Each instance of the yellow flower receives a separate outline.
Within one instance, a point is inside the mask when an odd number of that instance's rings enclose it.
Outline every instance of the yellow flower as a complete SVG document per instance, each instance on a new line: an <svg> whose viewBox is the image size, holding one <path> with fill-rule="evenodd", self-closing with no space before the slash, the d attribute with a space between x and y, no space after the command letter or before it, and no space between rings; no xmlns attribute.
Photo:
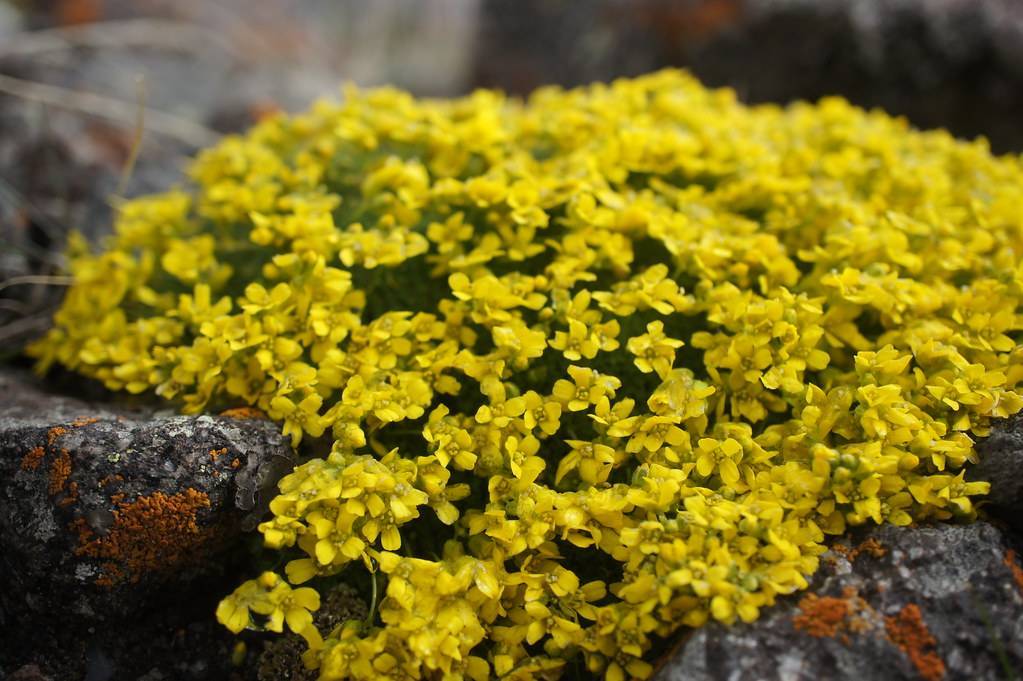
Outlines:
<svg viewBox="0 0 1023 681"><path fill-rule="evenodd" d="M265 572L257 579L247 581L230 596L221 602L217 610L218 621L236 633L245 628L254 626L253 614L263 617L265 629L281 633L284 622L295 633L303 634L313 625L310 612L318 609L320 605L319 593L310 588L293 589L274 572Z"/></svg>
<svg viewBox="0 0 1023 681"><path fill-rule="evenodd" d="M532 431L537 428L541 429L542 434L548 436L554 435L559 429L562 412L561 404L552 400L545 400L537 391L527 391L523 396L525 403L525 410L522 416L524 424L527 430Z"/></svg>
<svg viewBox="0 0 1023 681"><path fill-rule="evenodd" d="M483 405L476 411L476 421L481 424L491 424L497 428L505 428L513 419L522 415L527 407L526 398L521 396L506 399L507 390L501 382L495 382L485 387L490 403Z"/></svg>
<svg viewBox="0 0 1023 681"><path fill-rule="evenodd" d="M741 479L737 464L742 460L743 450L742 445L734 439L730 438L719 441L713 438L702 438L697 442L696 461L696 470L702 476L706 477L716 474L720 476L722 481L728 485L734 485Z"/></svg>
<svg viewBox="0 0 1023 681"><path fill-rule="evenodd" d="M614 397L615 391L621 387L621 381L614 376L601 374L589 368L573 365L567 368L572 381L558 379L553 388L553 396L563 405L571 411L580 411L598 403L602 397Z"/></svg>
<svg viewBox="0 0 1023 681"><path fill-rule="evenodd" d="M514 436L509 436L505 441L504 445L509 469L515 477L526 482L532 482L546 466L544 460L536 455L540 447L540 441L532 436L527 436L521 440Z"/></svg>
<svg viewBox="0 0 1023 681"><path fill-rule="evenodd" d="M882 520L881 515L881 504L877 495L881 488L881 481L879 477L873 476L864 479L855 484L850 483L843 489L837 487L834 494L836 501L845 504L852 504L854 510L850 519L854 524L858 524L868 517L880 524Z"/></svg>
<svg viewBox="0 0 1023 681"><path fill-rule="evenodd" d="M648 268L629 281L615 286L612 292L596 292L593 296L602 307L619 316L629 316L637 310L653 309L663 315L687 310L693 301L684 295L682 290L674 281L667 277L668 269L666 265L659 264Z"/></svg>
<svg viewBox="0 0 1023 681"><path fill-rule="evenodd" d="M452 462L459 468L463 470L472 470L478 456L472 451L473 443L472 436L465 429L458 427L457 422L452 418L448 417L450 411L447 406L440 404L433 410L423 431L423 438L434 447L434 452L438 460L445 466Z"/></svg>
<svg viewBox="0 0 1023 681"><path fill-rule="evenodd" d="M684 345L682 341L670 338L665 335L663 329L663 322L656 320L647 324L647 334L630 338L627 345L629 352L636 355L635 364L643 373L656 372L662 380L667 378L675 359L675 350Z"/></svg>
<svg viewBox="0 0 1023 681"><path fill-rule="evenodd" d="M327 425L321 417L319 411L323 401L321 396L314 392L303 397L297 403L289 396L278 395L271 400L268 414L273 418L285 421L283 431L285 435L290 435L294 446L300 444L304 432L316 438L322 435Z"/></svg>
<svg viewBox="0 0 1023 681"><path fill-rule="evenodd" d="M218 266L214 257L215 241L212 235L198 235L192 239L184 240L176 239L171 241L169 248L160 260L161 265L167 272L185 283L195 283L201 276L223 281L230 272L221 268L218 272Z"/></svg>
<svg viewBox="0 0 1023 681"><path fill-rule="evenodd" d="M28 349L44 370L58 363L116 390L156 394L190 413L246 405L267 413L301 450L301 463L281 479L260 532L286 568L244 583L218 606L217 617L230 629L292 630L307 640L303 662L323 679L555 679L578 667L613 681L648 676L653 636L670 641L680 627L753 620L779 596L807 587L829 535L860 524L972 519L988 484L967 479L977 439L1023 408L1021 206L1023 165L940 132L917 133L900 121L829 98L815 104L746 108L728 91L710 92L686 74L671 70L573 90L544 88L522 101L484 90L456 100L422 100L389 87L365 92L349 86L341 103L321 103L296 116L276 115L198 155L187 188L118 205L115 232L97 253L80 236L69 237L68 272L74 279L48 333ZM352 579L386 589L370 622L346 623L322 634L311 623L319 586ZM615 583L580 583L580 574L616 574Z"/></svg>
<svg viewBox="0 0 1023 681"><path fill-rule="evenodd" d="M256 580L248 580L241 585L229 596L220 602L217 608L216 614L218 621L234 633L238 633L244 629L252 626L251 611L265 602L266 598L264 587Z"/></svg>
<svg viewBox="0 0 1023 681"><path fill-rule="evenodd" d="M612 467L618 458L616 451L607 445L575 440L565 440L572 450L562 458L556 473L555 482L559 484L566 474L572 471L578 470L579 477L584 483L595 484L605 482L610 474Z"/></svg>
<svg viewBox="0 0 1023 681"><path fill-rule="evenodd" d="M569 318L568 323L569 328L567 332L563 331L556 332L554 339L549 343L553 349L561 350L566 359L577 361L584 357L591 359L596 356L601 346L600 340L583 322Z"/></svg>

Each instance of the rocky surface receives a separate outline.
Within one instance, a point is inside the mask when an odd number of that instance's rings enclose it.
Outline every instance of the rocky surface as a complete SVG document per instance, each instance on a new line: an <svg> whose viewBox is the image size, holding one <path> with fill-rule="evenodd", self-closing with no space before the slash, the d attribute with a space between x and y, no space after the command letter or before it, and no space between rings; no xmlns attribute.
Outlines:
<svg viewBox="0 0 1023 681"><path fill-rule="evenodd" d="M947 681L1014 678L1023 668L1023 570L1020 566L1019 546L1003 530L986 521L965 525L942 524L914 527L882 527L843 541L825 555L808 592L787 597L752 624L729 627L713 624L696 631L674 653L655 676L656 681L753 681L807 681L825 678L846 679Z"/></svg>
<svg viewBox="0 0 1023 681"><path fill-rule="evenodd" d="M474 83L524 93L546 83L572 85L633 75L667 66L687 67L708 85L733 87L746 102L782 102L841 94L862 107L882 107L891 114L904 115L919 127L945 127L965 138L985 134L997 150L1008 152L1023 149L1023 130L1016 121L1023 104L1023 4L1015 0L687 0L602 0L580 3L539 0L494 0L484 3Z"/></svg>
<svg viewBox="0 0 1023 681"><path fill-rule="evenodd" d="M1023 530L1023 414L1018 414L999 425L990 436L976 444L981 462L967 470L971 479L990 481L991 488L986 500L986 508L989 513L997 516L1018 530Z"/></svg>
<svg viewBox="0 0 1023 681"><path fill-rule="evenodd" d="M21 370L0 367L0 584L0 678L40 681L158 681L164 679L261 680L304 677L297 667L302 645L298 638L249 639L244 665L232 665L236 639L213 620L215 604L258 559L251 548L238 547L242 528L253 524L276 478L292 465L290 449L273 424L245 414L186 417L116 401L80 381L46 387ZM876 528L840 539L825 556L809 590L783 599L753 624L726 627L714 624L692 633L662 657L656 681L766 680L797 681L825 678L941 681L1013 678L1023 667L1023 547L1012 528L984 519L974 524ZM1019 513L1023 418L1000 424L979 446L984 461L974 472L993 480L989 510L1008 519ZM325 631L342 619L366 612L354 591L341 589L318 616ZM66 397L70 384L79 398Z"/></svg>
<svg viewBox="0 0 1023 681"><path fill-rule="evenodd" d="M85 678L94 681L139 677L161 661L153 656L162 649L179 651L169 664L191 670L186 676L175 675L173 668L163 668L166 678L221 678L210 667L227 663L228 638L210 617L218 599L234 587L241 570L231 558L245 528L252 526L276 480L293 466L292 451L275 424L243 413L232 416L177 416L140 408L52 395L22 372L0 368L0 582L5 586L0 592L0 675L33 663L55 679Z"/></svg>

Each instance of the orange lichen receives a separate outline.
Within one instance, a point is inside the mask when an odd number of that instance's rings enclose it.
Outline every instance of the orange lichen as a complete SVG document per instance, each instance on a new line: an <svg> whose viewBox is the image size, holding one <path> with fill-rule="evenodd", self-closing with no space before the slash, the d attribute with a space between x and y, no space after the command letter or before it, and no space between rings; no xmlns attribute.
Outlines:
<svg viewBox="0 0 1023 681"><path fill-rule="evenodd" d="M846 619L851 613L850 603L845 598L827 597L821 597L815 594L806 594L799 603L800 614L793 618L793 623L796 629L804 631L814 637L834 637L845 624Z"/></svg>
<svg viewBox="0 0 1023 681"><path fill-rule="evenodd" d="M860 555L865 553L875 558L880 558L887 554L887 549L875 538L872 537L865 540L855 547L849 547L843 544L837 543L831 546L831 550L835 553L840 555L850 562L855 561Z"/></svg>
<svg viewBox="0 0 1023 681"><path fill-rule="evenodd" d="M865 552L877 559L884 557L888 553L888 549L881 544L876 538L869 538L857 547L857 554Z"/></svg>
<svg viewBox="0 0 1023 681"><path fill-rule="evenodd" d="M34 448L23 457L20 464L20 469L27 471L36 471L41 464L43 458L45 455L45 448L38 446Z"/></svg>
<svg viewBox="0 0 1023 681"><path fill-rule="evenodd" d="M61 500L58 504L59 507L65 507L74 503L78 498L78 482L70 482L67 487L67 493L64 499Z"/></svg>
<svg viewBox="0 0 1023 681"><path fill-rule="evenodd" d="M226 454L228 451L228 447L224 447L220 449L212 449L208 452L212 460L215 461L222 455Z"/></svg>
<svg viewBox="0 0 1023 681"><path fill-rule="evenodd" d="M946 669L943 661L934 649L937 643L924 622L919 607L913 603L903 607L898 615L885 617L885 626L889 639L897 646L905 652L925 681L939 681L944 677Z"/></svg>
<svg viewBox="0 0 1023 681"><path fill-rule="evenodd" d="M52 496L63 490L66 481L71 471L69 450L61 448L58 456L51 465L50 472L49 492ZM36 447L23 458L21 465L24 470L35 470L40 465L45 453L42 447ZM61 426L55 426L47 431L47 448L53 449L60 438L68 432L68 428ZM98 418L80 416L71 423L71 427L79 427L97 422Z"/></svg>
<svg viewBox="0 0 1023 681"><path fill-rule="evenodd" d="M70 454L67 449L61 448L58 456L50 464L48 492L52 497L64 490L67 481L71 474L72 467Z"/></svg>
<svg viewBox="0 0 1023 681"><path fill-rule="evenodd" d="M67 433L67 429L59 426L52 428L48 431L47 436L48 445L52 447L60 437Z"/></svg>
<svg viewBox="0 0 1023 681"><path fill-rule="evenodd" d="M1004 559L1004 563L1010 570L1014 580L1021 591L1023 591L1023 568L1021 568L1016 559L1016 551L1010 548L1006 553Z"/></svg>
<svg viewBox="0 0 1023 681"><path fill-rule="evenodd" d="M844 544L839 543L835 543L829 547L831 553L839 555L849 560L849 555L854 549ZM833 558L832 557L832 562L835 562Z"/></svg>
<svg viewBox="0 0 1023 681"><path fill-rule="evenodd" d="M871 610L870 606L861 598L853 587L847 587L840 597L822 597L815 594L808 594L802 598L799 604L800 613L793 618L795 628L815 637L840 637L843 641L848 642L847 633L861 633L870 628L870 621L860 615Z"/></svg>
<svg viewBox="0 0 1023 681"><path fill-rule="evenodd" d="M230 408L220 412L219 416L242 420L267 419L267 415L261 410L253 407L243 406L242 407Z"/></svg>
<svg viewBox="0 0 1023 681"><path fill-rule="evenodd" d="M113 511L114 521L108 532L102 536L97 536L83 519L79 518L72 526L78 532L79 544L74 554L103 561L101 566L103 571L95 583L108 586L124 582L137 582L145 575L173 570L193 562L201 557L199 548L208 542L210 530L200 528L196 521L197 512L210 506L209 498L205 493L189 488L173 495L156 492L129 502L119 502L117 510Z"/></svg>
<svg viewBox="0 0 1023 681"><path fill-rule="evenodd" d="M239 458L235 458L230 462L230 467L233 469L238 469L241 465L240 459Z"/></svg>
<svg viewBox="0 0 1023 681"><path fill-rule="evenodd" d="M98 422L100 418L93 417L79 416L73 421L71 425L76 428Z"/></svg>

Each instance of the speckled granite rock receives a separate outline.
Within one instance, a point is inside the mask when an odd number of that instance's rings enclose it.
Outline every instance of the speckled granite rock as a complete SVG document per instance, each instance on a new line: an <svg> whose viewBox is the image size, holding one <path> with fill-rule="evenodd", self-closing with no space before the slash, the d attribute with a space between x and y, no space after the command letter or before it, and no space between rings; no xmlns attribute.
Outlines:
<svg viewBox="0 0 1023 681"><path fill-rule="evenodd" d="M217 599L233 587L229 549L241 539L243 528L252 526L276 480L293 466L291 448L271 421L245 418L178 415L52 395L25 373L0 368L0 584L0 639L0 673L34 662L58 678L75 678L77 660L82 670L92 667L94 679L135 678L116 675L126 662L117 658L116 646L102 643L107 634L113 641L129 638L161 621L166 629L172 619L184 642L193 620L178 617L185 610L213 628L212 615ZM58 670L44 668L53 660L47 645L68 658ZM132 663L146 664L144 655Z"/></svg>
<svg viewBox="0 0 1023 681"><path fill-rule="evenodd" d="M654 678L658 681L815 681L819 679L845 679L946 681L1014 678L1023 668L1023 571L1013 538L992 524L982 521L967 525L935 525L903 528L888 526L865 532L825 555L808 591L785 599L752 624L729 627L713 624L697 631L674 651Z"/></svg>

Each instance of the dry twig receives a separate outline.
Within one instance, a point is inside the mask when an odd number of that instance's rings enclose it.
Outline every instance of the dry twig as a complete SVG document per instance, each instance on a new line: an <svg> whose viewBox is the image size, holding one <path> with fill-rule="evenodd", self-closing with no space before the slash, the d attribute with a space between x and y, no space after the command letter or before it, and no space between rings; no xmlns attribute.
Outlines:
<svg viewBox="0 0 1023 681"><path fill-rule="evenodd" d="M0 291L15 285L40 285L63 286L69 286L74 282L74 278L70 276L48 275L24 275L20 276L14 276L0 282Z"/></svg>
<svg viewBox="0 0 1023 681"><path fill-rule="evenodd" d="M137 119L131 104L115 98L31 81L0 74L0 92L16 97L56 107L109 119L125 125L134 125ZM155 109L143 108L149 130L178 140L195 148L212 145L219 137L217 133L197 123Z"/></svg>
<svg viewBox="0 0 1023 681"><path fill-rule="evenodd" d="M139 75L137 79L137 117L131 145L129 155L124 164L115 194L115 200L122 200L138 159L142 144L145 126L145 106L147 94L145 75Z"/></svg>

